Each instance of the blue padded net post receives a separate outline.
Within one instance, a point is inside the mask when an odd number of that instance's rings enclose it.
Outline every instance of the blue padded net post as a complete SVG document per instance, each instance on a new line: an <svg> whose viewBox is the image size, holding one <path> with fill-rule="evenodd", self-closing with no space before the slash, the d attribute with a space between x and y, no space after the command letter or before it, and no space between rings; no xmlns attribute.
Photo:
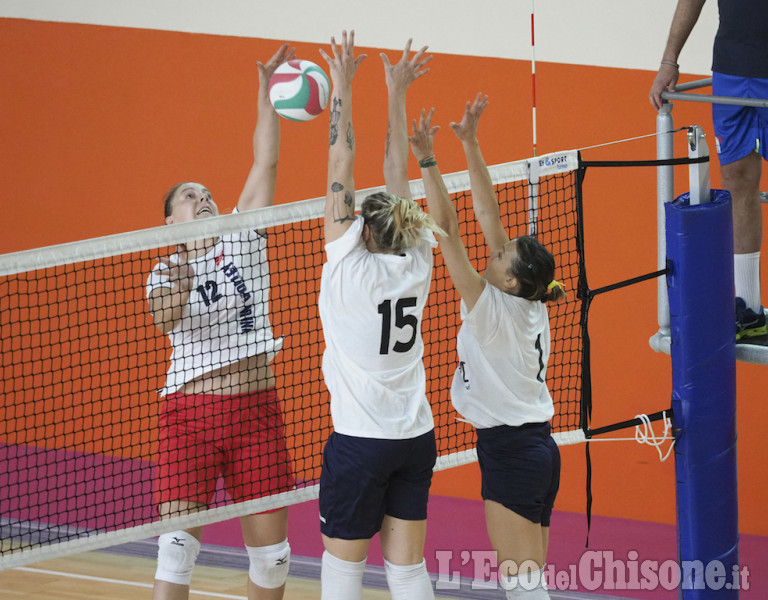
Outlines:
<svg viewBox="0 0 768 600"><path fill-rule="evenodd" d="M681 571L680 599L738 598L738 589L729 590L734 566L738 569L738 534L733 249L730 193L711 189L711 202L691 206L687 193L666 206L667 255L670 268L668 283L672 345L671 350L673 381L672 401L675 435L678 548Z"/></svg>

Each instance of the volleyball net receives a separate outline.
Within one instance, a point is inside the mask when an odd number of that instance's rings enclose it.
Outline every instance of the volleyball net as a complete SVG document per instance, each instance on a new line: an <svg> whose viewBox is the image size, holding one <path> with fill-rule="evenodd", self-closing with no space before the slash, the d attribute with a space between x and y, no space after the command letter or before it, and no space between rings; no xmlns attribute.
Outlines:
<svg viewBox="0 0 768 600"><path fill-rule="evenodd" d="M317 496L323 446L332 429L328 394L320 371L324 340L316 304L323 261L323 197L273 207L0 256L0 332L2 380L0 412L0 569L62 555L91 550L310 500ZM154 326L146 298L147 277L161 258L173 254L178 243L254 230L266 229L269 278L269 316L275 337L283 337L282 349L273 360L290 469L296 482L289 490L243 502L233 502L219 480L209 510L161 520L157 513L158 423L164 400L158 392L164 387L171 349L167 337ZM582 362L581 305L575 299L583 263L577 152L564 152L490 167L505 225L511 236L534 234L556 256L556 278L564 284L568 300L550 306L552 341L547 380L557 409L551 426L559 444L583 441L586 424L582 403ZM458 298L440 256L436 251L432 287L422 326L428 396L433 410L439 458L437 470L476 461L474 431L452 408L449 391L456 365L455 340L460 321ZM467 172L444 176L459 213L462 233L471 261L481 273L487 260L485 244L472 210ZM423 184L411 181L414 198L423 203ZM219 294L238 294L235 276L230 290L215 290ZM366 195L381 188L358 191L358 205Z"/></svg>

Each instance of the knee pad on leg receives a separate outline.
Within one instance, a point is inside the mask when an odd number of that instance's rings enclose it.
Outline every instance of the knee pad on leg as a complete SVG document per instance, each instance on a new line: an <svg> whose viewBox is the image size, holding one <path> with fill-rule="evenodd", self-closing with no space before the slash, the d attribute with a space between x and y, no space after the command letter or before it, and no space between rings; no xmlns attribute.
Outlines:
<svg viewBox="0 0 768 600"><path fill-rule="evenodd" d="M321 600L358 600L362 597L363 589L362 582L366 561L366 557L358 562L346 561L336 557L326 550L322 556L321 581Z"/></svg>
<svg viewBox="0 0 768 600"><path fill-rule="evenodd" d="M253 583L262 588L273 589L281 587L286 581L289 569L290 559L290 546L287 539L279 543L268 546L253 547L245 546L250 560L249 577Z"/></svg>
<svg viewBox="0 0 768 600"><path fill-rule="evenodd" d="M396 565L385 560L385 573L389 589L393 600L405 599L412 600L425 600L434 598L434 594L431 581L427 572L425 560L413 565Z"/></svg>
<svg viewBox="0 0 768 600"><path fill-rule="evenodd" d="M155 579L181 585L190 585L193 569L201 547L200 542L192 535L184 531L178 531L161 535L158 540L158 562Z"/></svg>

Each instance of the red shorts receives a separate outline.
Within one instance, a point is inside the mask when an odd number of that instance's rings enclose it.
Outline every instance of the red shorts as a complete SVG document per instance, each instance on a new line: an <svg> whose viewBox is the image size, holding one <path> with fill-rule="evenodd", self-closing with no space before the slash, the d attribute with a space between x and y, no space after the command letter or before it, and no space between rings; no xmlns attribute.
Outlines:
<svg viewBox="0 0 768 600"><path fill-rule="evenodd" d="M167 395L159 419L159 440L155 500L157 504L175 501L189 501L210 505L214 495L219 477L223 478L225 487L234 502L240 502L292 489L294 481L291 459L286 447L283 418L276 390L270 389L241 395L225 396L202 394L189 395L177 393Z"/></svg>

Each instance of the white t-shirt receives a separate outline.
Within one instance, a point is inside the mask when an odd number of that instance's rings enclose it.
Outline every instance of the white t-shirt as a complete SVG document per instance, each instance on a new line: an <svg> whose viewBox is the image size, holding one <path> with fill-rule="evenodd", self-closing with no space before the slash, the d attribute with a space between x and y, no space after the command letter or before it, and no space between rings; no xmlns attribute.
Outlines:
<svg viewBox="0 0 768 600"><path fill-rule="evenodd" d="M430 287L435 239L429 230L420 230L421 242L401 255L368 252L362 236L364 220L358 217L342 237L326 245L327 262L323 266L319 299L319 309L326 344L322 366L325 382L331 396L331 412L334 428L338 433L360 437L387 439L407 439L419 436L434 428L433 416L427 399L421 330L422 315Z"/></svg>
<svg viewBox="0 0 768 600"><path fill-rule="evenodd" d="M282 346L282 338L274 339L269 319L269 269L266 238L253 230L221 236L208 254L188 260L195 274L191 291L181 319L168 335L172 346L171 361L162 395L172 393L189 381L206 373L258 354L267 354L270 361ZM173 287L165 274L166 266L159 262L148 277L146 288L147 297L158 287ZM175 254L170 257L173 262L178 262L179 256Z"/></svg>
<svg viewBox="0 0 768 600"><path fill-rule="evenodd" d="M468 421L478 429L502 425L518 426L527 423L548 422L554 414L554 406L546 384L546 370L550 349L550 334L548 314L544 303L510 295L487 283L472 311L467 310L465 302L461 301L461 315L463 322L457 338L457 349L460 363L452 381L451 395L454 408Z"/></svg>

